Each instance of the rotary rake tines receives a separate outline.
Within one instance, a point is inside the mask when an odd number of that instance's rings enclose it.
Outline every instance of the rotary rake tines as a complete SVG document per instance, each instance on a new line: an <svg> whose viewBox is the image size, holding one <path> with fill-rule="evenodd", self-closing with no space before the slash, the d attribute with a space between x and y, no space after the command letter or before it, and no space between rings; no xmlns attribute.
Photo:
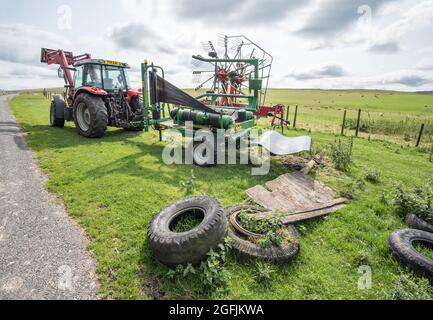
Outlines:
<svg viewBox="0 0 433 320"><path fill-rule="evenodd" d="M228 36L226 35L219 34L218 37L218 43L219 47L225 48L224 49L224 58L229 58L228 53L229 49L228 48Z"/></svg>
<svg viewBox="0 0 433 320"><path fill-rule="evenodd" d="M209 62L205 62L200 60L194 59L191 60L191 65L196 69L204 69L213 68L214 66L213 64Z"/></svg>
<svg viewBox="0 0 433 320"><path fill-rule="evenodd" d="M244 44L243 40L242 40L238 38L232 38L231 40L230 38L230 42L229 51L232 53L240 53Z"/></svg>
<svg viewBox="0 0 433 320"><path fill-rule="evenodd" d="M201 71L193 71L193 80L192 78L193 83L200 83L202 78L202 74Z"/></svg>
<svg viewBox="0 0 433 320"><path fill-rule="evenodd" d="M214 54L216 58L218 58L218 54L212 42L213 41L205 41L207 42L202 42L201 44L204 50L208 53L212 53Z"/></svg>

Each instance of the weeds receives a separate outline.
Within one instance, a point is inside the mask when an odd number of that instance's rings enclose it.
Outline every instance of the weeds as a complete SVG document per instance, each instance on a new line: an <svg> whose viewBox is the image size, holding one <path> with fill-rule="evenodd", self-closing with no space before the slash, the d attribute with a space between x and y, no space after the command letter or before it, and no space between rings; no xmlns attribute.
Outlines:
<svg viewBox="0 0 433 320"><path fill-rule="evenodd" d="M433 295L433 290L429 283L428 279L422 278L417 278L413 276L406 274L402 274L395 278L393 291L390 296L390 299L395 300L431 300Z"/></svg>
<svg viewBox="0 0 433 320"><path fill-rule="evenodd" d="M387 205L388 204L388 200L386 192L383 190L382 189L379 195L379 201L383 204Z"/></svg>
<svg viewBox="0 0 433 320"><path fill-rule="evenodd" d="M343 143L341 139L335 140L330 146L330 152L331 158L334 164L336 169L346 172L350 171L352 163L353 145L353 139L352 136L347 144Z"/></svg>
<svg viewBox="0 0 433 320"><path fill-rule="evenodd" d="M175 269L171 269L166 273L166 277L171 280L182 281L182 280L193 286L193 291L197 294L208 295L216 291L228 292L228 282L231 276L224 266L227 259L227 255L231 247L231 242L229 238L226 238L223 243L218 246L218 250L211 249L207 254L208 258L196 267L191 264L184 266L179 264Z"/></svg>
<svg viewBox="0 0 433 320"><path fill-rule="evenodd" d="M433 181L432 181L423 186L416 186L411 189L405 189L402 185L398 185L394 193L393 203L396 208L398 213L403 217L410 213L417 215L420 218L430 223L433 223Z"/></svg>
<svg viewBox="0 0 433 320"><path fill-rule="evenodd" d="M195 188L195 180L196 178L194 174L194 170L192 169L191 168L190 176L187 180L183 181L180 182L180 184L185 196L190 195L191 195Z"/></svg>
<svg viewBox="0 0 433 320"><path fill-rule="evenodd" d="M380 171L375 169L370 169L372 170L368 170L365 175L365 180L371 183L377 184L378 183L381 181L381 173Z"/></svg>
<svg viewBox="0 0 433 320"><path fill-rule="evenodd" d="M185 214L175 223L171 229L171 231L178 233L186 232L193 229L199 225L202 221L203 217L196 215L194 211L190 211L192 212L189 214Z"/></svg>
<svg viewBox="0 0 433 320"><path fill-rule="evenodd" d="M366 186L364 180L360 177L359 177L352 181L348 184L347 183L347 187L346 191L341 193L341 196L346 198L349 199L357 200L361 197L361 193L365 191Z"/></svg>
<svg viewBox="0 0 433 320"><path fill-rule="evenodd" d="M266 288L269 288L271 285L272 278L276 271L275 270L274 266L273 266L268 263L260 261L257 261L255 264L254 277L257 283Z"/></svg>
<svg viewBox="0 0 433 320"><path fill-rule="evenodd" d="M282 219L280 214L275 215L271 217L262 219L257 219L252 215L244 211L239 214L239 221L242 226L246 229L257 234L264 235L259 239L255 241L260 247L280 246L285 239L285 235L282 230L283 226Z"/></svg>

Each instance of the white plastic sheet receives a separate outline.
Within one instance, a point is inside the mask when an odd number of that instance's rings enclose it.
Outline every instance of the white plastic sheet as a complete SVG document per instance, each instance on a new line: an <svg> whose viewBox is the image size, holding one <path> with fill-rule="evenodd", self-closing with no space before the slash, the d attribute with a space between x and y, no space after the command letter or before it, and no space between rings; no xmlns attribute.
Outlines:
<svg viewBox="0 0 433 320"><path fill-rule="evenodd" d="M275 131L265 131L260 137L252 142L253 145L260 145L270 152L276 155L288 155L298 153L304 151L310 151L312 141L310 136L290 137L286 137L282 135Z"/></svg>

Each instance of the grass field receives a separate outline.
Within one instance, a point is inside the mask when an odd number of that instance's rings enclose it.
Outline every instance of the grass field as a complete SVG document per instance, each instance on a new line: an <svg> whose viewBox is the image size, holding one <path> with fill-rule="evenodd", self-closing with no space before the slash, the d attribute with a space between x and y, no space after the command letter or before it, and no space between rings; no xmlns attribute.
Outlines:
<svg viewBox="0 0 433 320"><path fill-rule="evenodd" d="M298 111L296 124L298 128L315 131L337 134L341 132L344 110L347 110L346 135L354 135L358 110L362 109L360 137L369 137L407 145L414 145L420 130L421 124L425 124L424 134L421 141L421 146L427 149L433 144L433 95L388 91L356 90L329 90L269 89L265 103L269 105L282 104L290 107L289 118L293 124L295 109L298 105ZM193 90L187 90L190 94L197 95Z"/></svg>
<svg viewBox="0 0 433 320"><path fill-rule="evenodd" d="M268 287L264 288L255 280L256 270L254 265L241 262L231 255L227 263L227 268L231 276L227 292L216 292L207 296L197 295L193 290L195 283L188 281L171 281L166 276L167 268L152 261L146 237L147 227L154 214L170 203L184 197L180 183L188 178L193 168L197 186L193 194L205 194L217 197L226 206L245 202L245 189L275 178L289 170L277 160L273 160L270 173L266 176L252 176L249 166L221 166L210 168L198 168L186 165L166 166L160 161L164 144L160 143L156 133L129 133L119 129L110 129L104 139L86 139L78 135L70 123L63 129L49 128L49 102L40 96L22 95L11 100L10 106L18 120L27 132L29 146L36 152L40 166L48 176L47 189L64 199L69 213L86 231L92 240L89 248L96 258L102 297L120 299L148 299L157 296L161 298L289 299L386 299L394 293L396 277L402 273L409 274L392 257L387 247L387 238L391 232L404 226L391 204L393 186L400 182L407 186L422 183L432 178L433 166L426 155L413 148L376 140L354 139L354 167L349 174L340 173L329 167L315 170L314 175L338 191L344 193L357 178L362 178L368 170L375 169L382 171L382 178L379 184L366 183L366 187L359 200L352 200L345 209L330 216L297 226L301 236L301 252L298 258L290 264L270 267L274 270ZM386 108L390 112L431 117L432 108L423 108L422 104L433 104L431 96L408 96L409 101L397 99L391 95L381 97L376 106L374 93L365 93L372 110ZM296 103L308 105L316 99L303 91L292 95L292 101L286 101L278 89L269 96L273 102ZM372 289L358 290L359 265L369 265L372 270ZM326 148L335 138L333 134L313 132L314 149ZM354 98L329 94L329 101L334 101L334 108L343 108ZM290 130L286 135L300 135L306 132ZM416 99L417 107L411 107L411 99ZM358 98L353 108L361 106ZM307 95L309 100L302 100Z"/></svg>

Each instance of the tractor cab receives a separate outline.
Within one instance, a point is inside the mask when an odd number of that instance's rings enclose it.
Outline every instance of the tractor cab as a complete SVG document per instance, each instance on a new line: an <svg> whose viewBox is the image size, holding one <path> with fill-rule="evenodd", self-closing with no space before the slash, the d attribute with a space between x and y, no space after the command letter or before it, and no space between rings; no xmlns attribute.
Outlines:
<svg viewBox="0 0 433 320"><path fill-rule="evenodd" d="M101 89L107 92L108 94L121 91L125 92L130 89L130 85L126 69L131 68L125 63L113 61L92 59L88 59L79 62L74 65L75 70L74 77L74 89L77 90L82 87L93 87Z"/></svg>

